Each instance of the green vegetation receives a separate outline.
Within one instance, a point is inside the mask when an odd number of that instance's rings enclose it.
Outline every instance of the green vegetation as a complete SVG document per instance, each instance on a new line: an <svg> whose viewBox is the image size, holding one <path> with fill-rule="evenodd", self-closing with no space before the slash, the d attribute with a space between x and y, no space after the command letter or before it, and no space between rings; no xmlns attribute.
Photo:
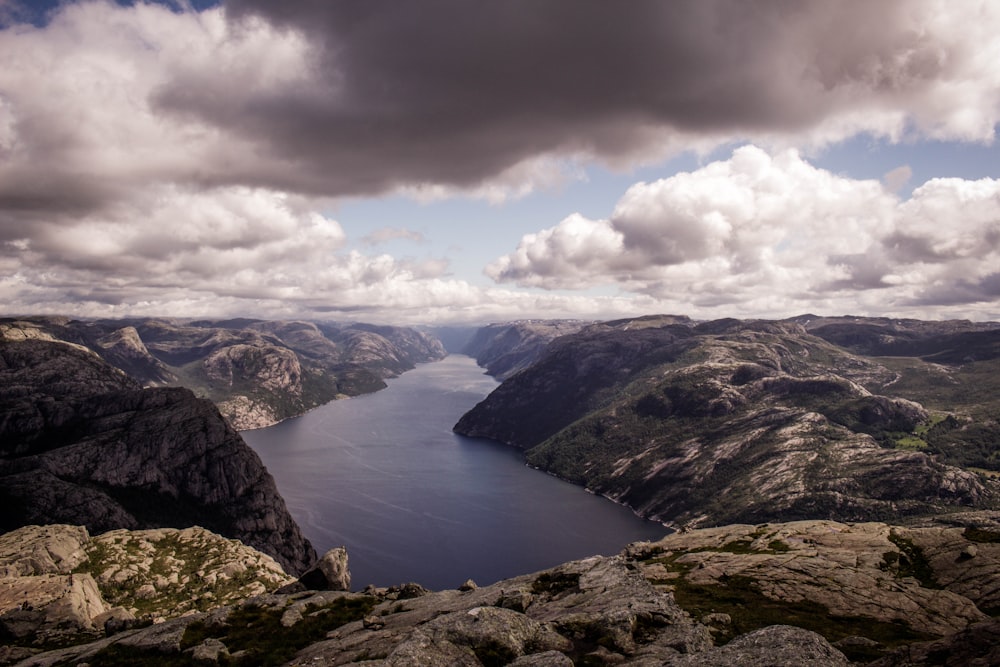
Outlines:
<svg viewBox="0 0 1000 667"><path fill-rule="evenodd" d="M102 595L111 605L132 608L138 616L166 613L170 610L185 611L191 610L204 611L245 596L245 591L256 581L267 589L274 587L273 581L261 576L251 567L208 582L201 579L198 573L224 557L215 545L209 548L201 540L181 539L180 533L168 533L157 540L118 537L109 544L104 537L92 540L87 547L87 560L78 565L74 572L90 573L97 582ZM140 597L136 593L141 586L152 582L158 577L167 577L175 574L172 585L158 587L154 595ZM101 573L148 561L148 566L141 571L134 567L125 571L133 573L116 581L103 581Z"/></svg>
<svg viewBox="0 0 1000 667"><path fill-rule="evenodd" d="M210 638L219 639L231 653L246 651L247 655L231 664L261 666L278 665L287 661L300 649L324 638L328 632L347 623L363 618L375 606L375 599L368 597L345 597L339 598L325 606L307 606L300 621L290 627L284 627L280 622L284 609L248 605L235 609L221 627L198 622L188 625L181 643L182 649L198 645Z"/></svg>

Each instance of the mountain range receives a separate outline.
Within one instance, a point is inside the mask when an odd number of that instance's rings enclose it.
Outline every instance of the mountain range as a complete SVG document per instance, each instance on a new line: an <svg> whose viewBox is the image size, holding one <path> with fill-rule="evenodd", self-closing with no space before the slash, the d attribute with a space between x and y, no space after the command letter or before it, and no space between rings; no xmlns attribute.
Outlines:
<svg viewBox="0 0 1000 667"><path fill-rule="evenodd" d="M973 508L996 509L1000 496L1000 424L997 419L1000 396L1000 326L994 323L932 322L806 316L782 321L694 321L676 316L651 316L589 325L550 342L531 365L510 377L455 425L456 433L499 440L524 450L528 463L633 508L639 514L680 528L795 519L902 520Z"/></svg>

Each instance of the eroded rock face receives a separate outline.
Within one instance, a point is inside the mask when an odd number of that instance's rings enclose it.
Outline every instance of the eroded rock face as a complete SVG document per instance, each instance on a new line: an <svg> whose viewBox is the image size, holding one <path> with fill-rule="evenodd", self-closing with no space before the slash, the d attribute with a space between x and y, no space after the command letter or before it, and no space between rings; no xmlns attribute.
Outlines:
<svg viewBox="0 0 1000 667"><path fill-rule="evenodd" d="M189 390L177 388L139 389L135 382L93 355L56 342L30 341L0 341L0 468L0 497L4 501L3 528L12 529L23 525L66 522L85 525L93 533L121 528L180 527L203 525L269 553L291 572L301 572L315 561L315 553L287 511L272 479L258 458L209 401L195 398Z"/></svg>

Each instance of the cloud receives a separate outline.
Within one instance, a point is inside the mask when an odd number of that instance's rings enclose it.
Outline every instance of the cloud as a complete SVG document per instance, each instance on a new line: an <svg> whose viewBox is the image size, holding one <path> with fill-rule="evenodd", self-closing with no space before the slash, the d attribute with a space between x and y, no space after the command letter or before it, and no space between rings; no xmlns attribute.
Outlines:
<svg viewBox="0 0 1000 667"><path fill-rule="evenodd" d="M554 227L524 237L515 251L496 260L485 272L496 281L553 289L610 284L666 302L699 307L792 314L825 304L841 313L993 302L998 281L995 267L1000 265L1000 180L931 179L903 202L875 181L848 179L814 167L792 149L772 155L752 145L735 150L728 160L714 162L696 171L630 187L607 220L590 220L574 214Z"/></svg>
<svg viewBox="0 0 1000 667"><path fill-rule="evenodd" d="M975 141L991 141L1000 112L1000 7L990 2L880 2L798 3L721 0L672 3L642 0L627 3L510 1L471 4L458 1L333 3L232 0L225 7L187 13L156 5L89 2L60 6L45 27L17 25L0 32L0 211L22 219L28 212L95 209L152 180L213 187L239 185L321 196L366 195L397 190L429 198L464 190L494 201L579 176L579 165L593 158L623 168L693 148L707 150L741 137L771 144L824 144L863 132L900 139L908 135Z"/></svg>
<svg viewBox="0 0 1000 667"><path fill-rule="evenodd" d="M400 317L445 313L553 312L626 314L632 308L752 306L773 311L814 298L837 308L855 292L903 304L975 303L995 292L995 182L929 181L902 203L878 183L838 178L775 146L821 146L862 132L898 140L926 137L989 142L1000 114L1000 6L991 2L911 1L814 3L724 0L673 3L509 0L486 3L435 0L419 3L228 0L225 7L198 12L143 3L75 2L56 5L44 26L11 23L0 35L0 300L21 312L200 314L375 312L384 305ZM421 200L470 195L496 202L580 178L593 159L623 169L686 150L708 150L743 138L757 140L771 152L748 148L694 173L634 186L606 221L575 215L530 237L488 269L495 279L554 290L609 283L626 291L628 299L479 288L448 277L447 259L401 260L385 254L348 252L340 224L320 214L334 198L396 192ZM16 21L17 5L0 0L0 21ZM391 231L367 239L384 243Z"/></svg>
<svg viewBox="0 0 1000 667"><path fill-rule="evenodd" d="M277 106L211 105L167 87L161 100L165 108L197 114L208 122L268 137L276 151L291 148L305 163L338 175L345 163L354 167L343 187L380 189L421 182L474 187L520 165L555 156L597 158L612 164L631 164L688 146L711 146L737 137L822 143L864 132L899 138L909 132L944 138L991 140L998 117L1000 11L992 3L894 2L790 3L729 0L670 3L649 0L612 4L590 0L540 3L530 0L470 4L451 0L405 4L375 0L359 4L232 0L226 5L232 22L254 16L302 31L321 56L315 87L326 92Z"/></svg>

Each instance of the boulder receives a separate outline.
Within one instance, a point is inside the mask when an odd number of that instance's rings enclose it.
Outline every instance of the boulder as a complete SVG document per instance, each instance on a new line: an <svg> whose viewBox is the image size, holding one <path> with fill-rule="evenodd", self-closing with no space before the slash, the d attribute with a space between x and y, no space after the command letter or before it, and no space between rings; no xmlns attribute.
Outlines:
<svg viewBox="0 0 1000 667"><path fill-rule="evenodd" d="M681 656L667 663L672 667L729 667L733 665L744 667L775 667L789 665L809 665L813 667L846 667L851 664L847 658L818 634L793 626L776 625L767 627L739 637L724 646L692 655Z"/></svg>
<svg viewBox="0 0 1000 667"><path fill-rule="evenodd" d="M336 547L326 552L313 567L301 576L299 580L307 589L316 590L349 591L351 582L350 573L348 567L348 555L345 547Z"/></svg>

